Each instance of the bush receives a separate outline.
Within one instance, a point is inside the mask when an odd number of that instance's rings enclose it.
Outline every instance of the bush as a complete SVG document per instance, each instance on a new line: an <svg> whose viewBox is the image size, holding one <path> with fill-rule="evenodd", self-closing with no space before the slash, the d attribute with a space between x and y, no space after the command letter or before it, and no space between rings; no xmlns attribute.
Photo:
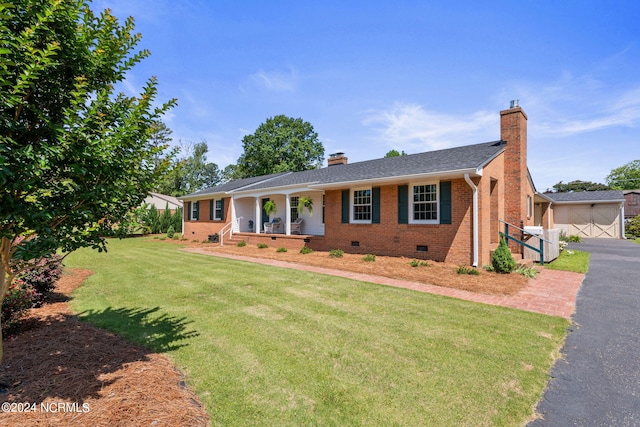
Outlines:
<svg viewBox="0 0 640 427"><path fill-rule="evenodd" d="M563 233L561 233L560 238L559 236L560 241L569 242L582 243L583 241L582 237L578 235L567 235Z"/></svg>
<svg viewBox="0 0 640 427"><path fill-rule="evenodd" d="M36 292L31 286L20 279L14 279L8 290L2 303L1 310L2 334L7 336L15 331L26 313L33 305L37 298Z"/></svg>
<svg viewBox="0 0 640 427"><path fill-rule="evenodd" d="M480 275L480 272L476 269L475 268L463 265L459 265L456 271L458 275L459 274L476 275Z"/></svg>
<svg viewBox="0 0 640 427"><path fill-rule="evenodd" d="M282 253L287 252L287 248L283 247L281 247L277 249L276 252L278 252Z"/></svg>
<svg viewBox="0 0 640 427"><path fill-rule="evenodd" d="M367 254L367 255L363 257L363 261L368 262L375 262L376 256L372 254Z"/></svg>
<svg viewBox="0 0 640 427"><path fill-rule="evenodd" d="M540 272L536 269L532 267L531 267L520 266L515 269L515 272L524 276L531 279L537 277L539 273Z"/></svg>
<svg viewBox="0 0 640 427"><path fill-rule="evenodd" d="M173 225L170 225L167 231L167 237L171 239L173 239L175 234L175 231Z"/></svg>
<svg viewBox="0 0 640 427"><path fill-rule="evenodd" d="M343 256L344 252L343 250L337 249L333 249L335 250L330 250L329 255L330 257L339 258Z"/></svg>
<svg viewBox="0 0 640 427"><path fill-rule="evenodd" d="M243 240L237 243L237 247L245 247L247 245L246 241Z"/></svg>
<svg viewBox="0 0 640 427"><path fill-rule="evenodd" d="M426 261L419 261L416 259L411 260L409 263L410 266L415 268L416 267L422 266L427 267L431 265Z"/></svg>
<svg viewBox="0 0 640 427"><path fill-rule="evenodd" d="M268 244L264 243L258 243L257 246L260 249L268 248Z"/></svg>
<svg viewBox="0 0 640 427"><path fill-rule="evenodd" d="M625 230L626 233L636 237L640 237L640 215L637 216L633 218L632 218L628 221L626 225Z"/></svg>
<svg viewBox="0 0 640 427"><path fill-rule="evenodd" d="M502 237L498 246L492 255L491 262L493 267L496 272L504 274L511 273L515 269L517 265L512 255L505 242L504 237Z"/></svg>
<svg viewBox="0 0 640 427"><path fill-rule="evenodd" d="M309 254L313 252L313 250L307 246L303 246L300 250L300 254Z"/></svg>
<svg viewBox="0 0 640 427"><path fill-rule="evenodd" d="M34 306L39 307L48 299L62 273L62 264L61 257L57 255L51 255L51 256L25 261L18 262L13 265L13 269L17 272L16 278L28 285L35 293L34 302Z"/></svg>

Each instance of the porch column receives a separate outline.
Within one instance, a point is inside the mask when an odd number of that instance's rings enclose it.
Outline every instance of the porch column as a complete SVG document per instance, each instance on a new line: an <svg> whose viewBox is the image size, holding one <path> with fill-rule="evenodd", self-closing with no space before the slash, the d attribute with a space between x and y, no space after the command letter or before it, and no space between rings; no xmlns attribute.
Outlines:
<svg viewBox="0 0 640 427"><path fill-rule="evenodd" d="M258 234L260 233L260 230L262 226L261 221L261 215L260 198L256 196L255 201L255 233Z"/></svg>
<svg viewBox="0 0 640 427"><path fill-rule="evenodd" d="M291 206L290 195L286 193L285 198L285 205L286 209L285 220L285 234L287 235L291 235Z"/></svg>

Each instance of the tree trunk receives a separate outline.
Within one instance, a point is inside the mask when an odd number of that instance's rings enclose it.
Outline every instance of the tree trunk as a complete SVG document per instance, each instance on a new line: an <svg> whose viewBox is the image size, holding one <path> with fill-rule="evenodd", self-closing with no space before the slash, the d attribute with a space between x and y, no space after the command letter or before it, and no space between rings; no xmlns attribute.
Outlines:
<svg viewBox="0 0 640 427"><path fill-rule="evenodd" d="M10 275L11 272L10 267L10 262L12 254L12 240L6 237L2 237L0 241L0 309L12 279ZM0 313L0 362L2 361L3 355L2 319Z"/></svg>

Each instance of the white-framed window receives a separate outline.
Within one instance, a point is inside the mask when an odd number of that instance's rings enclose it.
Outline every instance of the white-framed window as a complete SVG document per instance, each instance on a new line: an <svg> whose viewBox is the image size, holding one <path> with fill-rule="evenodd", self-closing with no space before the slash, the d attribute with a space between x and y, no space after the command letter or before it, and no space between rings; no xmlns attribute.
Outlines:
<svg viewBox="0 0 640 427"><path fill-rule="evenodd" d="M193 202L191 202L190 220L198 220L199 210L199 202L197 201Z"/></svg>
<svg viewBox="0 0 640 427"><path fill-rule="evenodd" d="M290 221L295 221L298 219L299 215L298 209L299 203L299 198L298 196L294 196L290 198Z"/></svg>
<svg viewBox="0 0 640 427"><path fill-rule="evenodd" d="M353 189L351 193L351 223L371 223L372 215L372 191L370 187L365 189Z"/></svg>
<svg viewBox="0 0 640 427"><path fill-rule="evenodd" d="M214 214L213 219L218 221L223 219L223 204L221 199L216 199L218 200L214 200Z"/></svg>
<svg viewBox="0 0 640 427"><path fill-rule="evenodd" d="M439 205L438 184L434 182L430 183L417 183L410 186L411 190L410 203L410 223L421 224L438 223L439 219Z"/></svg>

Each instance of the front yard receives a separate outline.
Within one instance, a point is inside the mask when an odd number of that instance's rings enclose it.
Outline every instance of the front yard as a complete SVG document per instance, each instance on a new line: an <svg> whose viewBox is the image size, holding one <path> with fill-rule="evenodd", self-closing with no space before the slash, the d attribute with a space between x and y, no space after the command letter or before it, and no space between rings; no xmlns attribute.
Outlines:
<svg viewBox="0 0 640 427"><path fill-rule="evenodd" d="M180 252L180 247L146 239L131 239L123 241L110 241L107 255L85 250L68 256L67 266L89 268L96 272L75 293L71 305L82 319L115 332L149 348L169 355L186 375L188 385L195 390L210 415L212 425L522 425L530 417L546 383L553 360L562 343L568 320L328 276Z"/></svg>

